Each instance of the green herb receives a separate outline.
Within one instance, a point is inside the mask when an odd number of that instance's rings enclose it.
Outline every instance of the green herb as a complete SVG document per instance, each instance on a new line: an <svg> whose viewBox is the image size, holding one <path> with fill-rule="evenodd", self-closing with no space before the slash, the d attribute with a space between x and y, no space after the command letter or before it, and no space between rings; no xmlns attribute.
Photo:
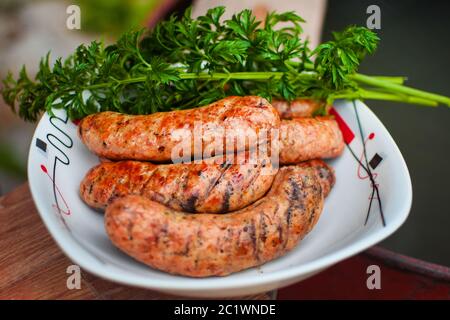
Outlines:
<svg viewBox="0 0 450 320"><path fill-rule="evenodd" d="M302 39L302 18L292 12L269 14L263 23L257 21L250 10L245 10L221 23L224 7L218 7L208 11L205 15L192 20L189 9L180 20L174 17L160 23L151 31L142 30L125 33L115 44L106 47L98 42L79 46L74 54L65 61L58 59L53 67L49 67L49 56L42 59L39 71L33 81L23 68L17 80L10 73L4 81L3 98L24 119L34 121L44 109L51 113L52 108L65 108L73 120L95 112L110 110L134 114L144 114L200 106L230 95L259 95L270 100L274 98L292 100L301 96L332 101L339 98L350 99L374 99L395 101L434 106L441 104L450 105L450 98L403 86L403 77L378 77L362 75L356 72L362 59L375 51L379 40L376 34L364 27L350 26L342 32L333 34L334 40L322 44L310 51L308 41Z"/></svg>

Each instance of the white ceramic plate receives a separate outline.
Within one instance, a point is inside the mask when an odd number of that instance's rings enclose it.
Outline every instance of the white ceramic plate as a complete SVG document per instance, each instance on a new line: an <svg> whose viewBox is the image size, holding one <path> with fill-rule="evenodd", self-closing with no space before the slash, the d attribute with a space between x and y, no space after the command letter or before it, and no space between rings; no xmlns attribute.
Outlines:
<svg viewBox="0 0 450 320"><path fill-rule="evenodd" d="M183 296L220 297L252 294L285 286L306 278L379 242L394 232L407 218L412 203L412 187L407 167L399 150L389 133L376 116L362 102L357 102L355 107L351 102L337 102L334 109L348 144L344 153L340 158L330 161L336 172L337 183L328 197L320 220L311 233L290 253L265 265L227 276L199 279L172 275L152 269L132 259L114 247L105 233L102 214L91 209L83 203L78 194L79 183L87 171L98 162L98 158L89 152L77 137L75 124L68 120L64 111L57 110L54 117L44 114L35 132L29 152L28 174L31 191L38 210L50 233L67 256L84 270L110 280L130 285L143 287ZM378 197L367 171L369 169L379 193L386 224L382 224ZM369 220L365 223L372 192L374 193Z"/></svg>

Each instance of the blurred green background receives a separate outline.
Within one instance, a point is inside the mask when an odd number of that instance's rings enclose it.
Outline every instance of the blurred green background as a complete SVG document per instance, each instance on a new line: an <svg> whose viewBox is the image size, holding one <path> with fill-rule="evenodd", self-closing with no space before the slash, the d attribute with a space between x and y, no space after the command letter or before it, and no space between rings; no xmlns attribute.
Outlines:
<svg viewBox="0 0 450 320"><path fill-rule="evenodd" d="M103 33L115 37L128 28L142 26L151 13L161 1L155 0L98 0L94 1L90 0L77 0L72 3L79 5L83 16L81 28L84 31L96 33Z"/></svg>
<svg viewBox="0 0 450 320"><path fill-rule="evenodd" d="M179 3L175 0L75 0L71 1L27 0L0 0L0 79L4 78L9 70L17 74L21 64L26 64L28 72L33 75L37 70L39 59L50 50L53 60L59 56L66 57L81 43L87 43L95 39L102 39L107 42L112 42L124 31L132 28L148 26L153 24L171 11L179 7ZM36 124L25 123L8 110L0 97L0 195L9 191L26 180L26 161L29 143ZM81 16L81 30L69 30L66 26L66 20L69 15L67 8L72 4L80 6Z"/></svg>

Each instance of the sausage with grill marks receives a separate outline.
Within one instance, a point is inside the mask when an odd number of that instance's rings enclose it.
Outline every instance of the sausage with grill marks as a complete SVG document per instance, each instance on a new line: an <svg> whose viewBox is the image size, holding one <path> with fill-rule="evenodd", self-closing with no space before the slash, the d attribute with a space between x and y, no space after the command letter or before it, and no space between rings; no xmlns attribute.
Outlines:
<svg viewBox="0 0 450 320"><path fill-rule="evenodd" d="M270 157L254 152L242 152L235 156L230 154L225 156L215 157L196 162L173 164L162 164L158 165L147 162L133 161L103 162L90 170L80 184L80 196L90 206L99 209L103 209L115 198L132 194L141 195L175 209L190 212L200 212L219 213L237 210L256 201L264 195L271 186L278 168L272 164Z"/></svg>
<svg viewBox="0 0 450 320"><path fill-rule="evenodd" d="M222 215L216 214L189 214L175 210L144 197L132 195L116 199L107 207L105 217L105 226L107 233L114 245L137 260L157 269L174 274L196 277L223 276L265 263L285 254L294 248L297 244L315 225L322 211L324 197L321 185L314 169L303 166L287 166L280 169L270 190L266 196L248 207L232 213Z"/></svg>
<svg viewBox="0 0 450 320"><path fill-rule="evenodd" d="M324 161L320 159L315 159L299 163L297 166L304 167L309 167L313 168L320 183L323 191L324 197L327 197L330 192L336 181L334 169Z"/></svg>
<svg viewBox="0 0 450 320"><path fill-rule="evenodd" d="M203 107L186 110L156 113L149 115L128 115L115 112L102 112L90 115L82 119L79 125L78 135L89 150L101 157L113 160L138 160L163 162L186 157L203 158L206 149L210 155L227 153L248 150L253 147L267 143L274 128L278 129L280 120L277 112L268 101L263 98L255 96L247 96L241 97L231 96ZM240 144L232 140L246 135L247 139ZM215 152L217 143L221 145L220 153Z"/></svg>
<svg viewBox="0 0 450 320"><path fill-rule="evenodd" d="M336 121L333 117L315 117L313 118L297 118L290 120L282 120L280 126L280 147L279 160L280 164L293 164L313 159L322 158L333 158L342 154L345 145L342 134Z"/></svg>
<svg viewBox="0 0 450 320"><path fill-rule="evenodd" d="M274 99L272 102L273 107L277 110L279 114L281 119L290 119L300 117L313 117L315 114L323 109L324 109L325 113L331 106L326 104L326 102L324 101L317 100L305 98L299 98L290 102L285 100L280 100Z"/></svg>

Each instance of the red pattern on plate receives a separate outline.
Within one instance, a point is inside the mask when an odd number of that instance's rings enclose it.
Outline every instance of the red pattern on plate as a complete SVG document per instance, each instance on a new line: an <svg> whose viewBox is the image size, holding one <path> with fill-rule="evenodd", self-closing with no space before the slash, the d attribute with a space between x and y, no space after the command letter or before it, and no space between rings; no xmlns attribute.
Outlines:
<svg viewBox="0 0 450 320"><path fill-rule="evenodd" d="M53 206L57 211L60 215L62 213L65 215L69 216L71 215L71 211L65 199L57 185L55 184L55 185L56 190L63 202L66 208L66 210L60 208L58 205L54 204L53 205ZM48 172L48 170L45 165L41 164L40 167L42 171L46 174L53 184L54 183L55 183L54 180L50 175Z"/></svg>
<svg viewBox="0 0 450 320"><path fill-rule="evenodd" d="M344 140L346 144L350 144L353 140L355 137L355 135L347 124L337 111L333 108L331 108L329 112L330 114L334 116L336 120L343 135Z"/></svg>

